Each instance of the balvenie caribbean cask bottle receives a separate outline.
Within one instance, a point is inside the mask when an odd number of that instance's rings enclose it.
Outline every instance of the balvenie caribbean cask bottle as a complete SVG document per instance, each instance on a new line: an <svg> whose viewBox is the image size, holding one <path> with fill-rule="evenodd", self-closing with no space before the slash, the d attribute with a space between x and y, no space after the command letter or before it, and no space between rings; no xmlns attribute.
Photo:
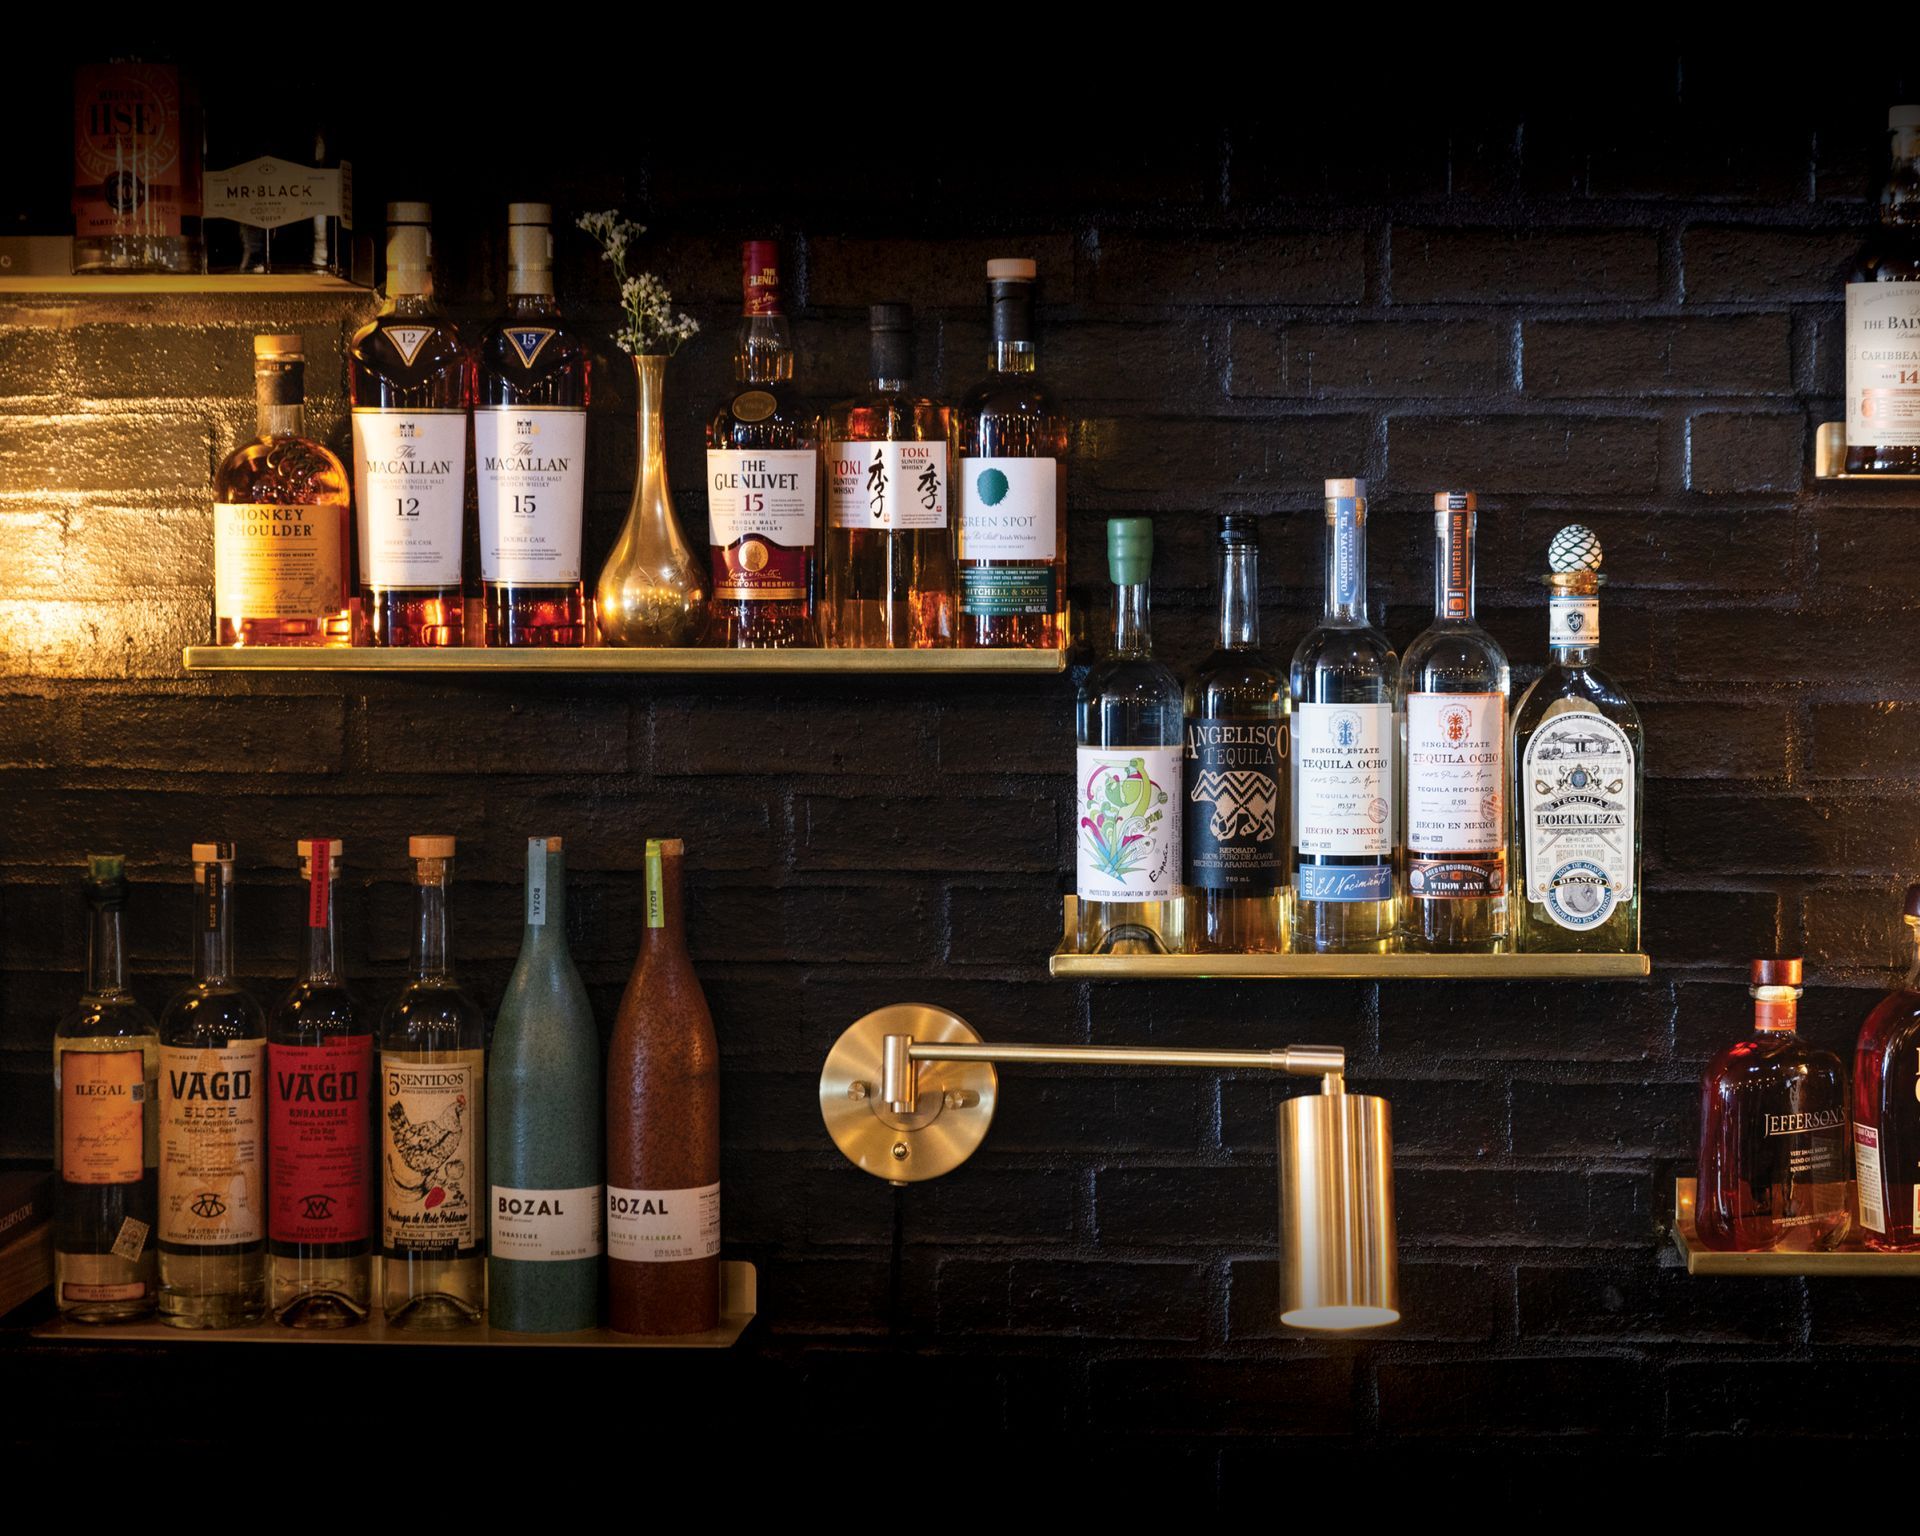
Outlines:
<svg viewBox="0 0 1920 1536"><path fill-rule="evenodd" d="M1879 225L1854 261L1845 288L1846 469L1850 473L1920 473L1920 105L1900 105L1890 109L1891 169L1880 198Z"/></svg>

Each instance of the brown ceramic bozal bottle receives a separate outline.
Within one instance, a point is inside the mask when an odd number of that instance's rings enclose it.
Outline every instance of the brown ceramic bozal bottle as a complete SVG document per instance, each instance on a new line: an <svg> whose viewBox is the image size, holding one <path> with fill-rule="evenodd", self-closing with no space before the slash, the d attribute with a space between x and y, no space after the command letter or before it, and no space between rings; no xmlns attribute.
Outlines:
<svg viewBox="0 0 1920 1536"><path fill-rule="evenodd" d="M720 1226L718 1052L712 1019L686 948L682 901L683 842L650 839L646 848L646 921L639 956L620 1003L607 1068L607 1239L611 1328L640 1335L680 1335L705 1331L718 1325Z"/></svg>

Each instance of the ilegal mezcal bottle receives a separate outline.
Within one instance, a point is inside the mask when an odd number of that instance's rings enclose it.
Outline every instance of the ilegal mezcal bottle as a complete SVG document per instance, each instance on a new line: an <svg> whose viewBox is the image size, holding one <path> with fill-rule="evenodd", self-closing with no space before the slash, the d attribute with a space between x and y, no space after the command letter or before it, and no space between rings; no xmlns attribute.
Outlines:
<svg viewBox="0 0 1920 1536"><path fill-rule="evenodd" d="M1179 952L1184 946L1184 913L1180 893L1183 820L1182 779L1183 691L1175 674L1153 656L1150 623L1150 582L1154 528L1147 518L1108 521L1108 560L1113 589L1113 641L1107 654L1090 668L1077 694L1074 821L1077 856L1077 948L1087 954L1145 954Z"/></svg>
<svg viewBox="0 0 1920 1536"><path fill-rule="evenodd" d="M354 336L348 350L348 381L352 415L354 494L358 511L362 623L375 646L458 646L464 643L463 550L471 363L453 325L434 304L428 204L405 202L388 204L386 300L376 318Z"/></svg>
<svg viewBox="0 0 1920 1536"><path fill-rule="evenodd" d="M1185 697L1183 883L1186 888L1188 939L1193 950L1208 952L1280 952L1286 948L1288 697L1286 677L1259 646L1258 520L1245 515L1225 515L1218 522L1219 646L1197 668Z"/></svg>
<svg viewBox="0 0 1920 1536"><path fill-rule="evenodd" d="M507 311L489 327L475 351L474 449L485 634L487 646L580 646L586 641L582 549L590 359L587 346L566 328L554 296L551 211L547 204L510 204Z"/></svg>
<svg viewBox="0 0 1920 1536"><path fill-rule="evenodd" d="M160 1314L168 1322L183 1328L224 1328L256 1321L266 1314L269 1292L267 1234L266 1018L260 1006L234 979L232 843L194 844L193 982L171 999L160 1020L161 1145L159 1175Z"/></svg>
<svg viewBox="0 0 1920 1536"><path fill-rule="evenodd" d="M1416 951L1492 952L1505 947L1508 937L1506 773L1507 713L1512 676L1505 652L1475 620L1475 498L1471 492L1442 492L1435 495L1435 620L1405 652L1400 666L1398 709L1402 721L1405 789L1402 936L1406 948Z"/></svg>
<svg viewBox="0 0 1920 1536"><path fill-rule="evenodd" d="M385 1320L390 1327L449 1328L479 1321L484 1314L486 1271L485 1016L453 976L447 899L456 844L453 837L417 836L409 840L416 889L417 917L409 979L383 1012L380 1031L382 1240Z"/></svg>
<svg viewBox="0 0 1920 1536"><path fill-rule="evenodd" d="M1884 1251L1920 1250L1920 883L1906 888L1902 914L1916 947L1904 983L1885 995L1865 1021L1857 1042L1852 1082L1853 1130L1860 1236L1868 1246Z"/></svg>
<svg viewBox="0 0 1920 1536"><path fill-rule="evenodd" d="M1846 469L1850 473L1920 473L1920 105L1900 105L1890 109L1891 171L1880 198L1879 225L1851 266L1845 288Z"/></svg>
<svg viewBox="0 0 1920 1536"><path fill-rule="evenodd" d="M1368 619L1365 576L1366 482L1357 478L1326 481L1326 591L1322 620L1298 646L1291 665L1294 876L1293 945L1297 952L1386 952L1395 932L1395 694L1399 662L1389 640Z"/></svg>
<svg viewBox="0 0 1920 1536"><path fill-rule="evenodd" d="M1639 948L1641 925L1641 840L1645 774L1641 720L1635 707L1594 664L1598 643L1601 545L1589 529L1572 524L1556 534L1549 549L1549 664L1522 696L1513 714L1511 749L1514 883L1513 918L1518 949L1551 952L1634 952Z"/></svg>
<svg viewBox="0 0 1920 1536"><path fill-rule="evenodd" d="M271 1012L268 1027L269 1242L274 1315L287 1327L320 1329L348 1327L370 1314L374 1207L376 1080L372 1021L347 982L340 965L337 937L338 883L344 847L338 840L317 838L296 843L301 875L307 886L306 950L298 980Z"/></svg>
<svg viewBox="0 0 1920 1536"><path fill-rule="evenodd" d="M825 416L827 505L821 622L824 644L845 647L934 647L952 644L952 571L949 519L952 416L946 405L913 394L914 340L911 306L893 303L870 306L871 382L868 395L835 406Z"/></svg>
<svg viewBox="0 0 1920 1536"><path fill-rule="evenodd" d="M154 1020L129 991L123 921L127 892L123 855L90 855L86 892L89 911L86 985L77 1006L58 1023L53 1039L56 1181L54 1234L56 1306L65 1320L120 1323L153 1312L157 1296L156 1250L152 1241L157 1220L158 1088L159 1037Z"/></svg>
<svg viewBox="0 0 1920 1536"><path fill-rule="evenodd" d="M1750 991L1755 1003L1753 1031L1715 1057L1702 1078L1700 1147L1695 1221L1701 1243L1712 1250L1823 1250L1845 1237L1850 1222L1847 1192L1847 1100L1843 1068L1836 1055L1807 1046L1795 1033L1803 962L1793 958L1753 961Z"/></svg>

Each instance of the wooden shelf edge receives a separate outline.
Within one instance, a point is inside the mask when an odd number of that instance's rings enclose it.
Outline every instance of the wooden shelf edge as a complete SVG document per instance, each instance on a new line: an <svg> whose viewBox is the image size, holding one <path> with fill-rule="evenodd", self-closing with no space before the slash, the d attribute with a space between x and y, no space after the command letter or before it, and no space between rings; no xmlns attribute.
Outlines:
<svg viewBox="0 0 1920 1536"><path fill-rule="evenodd" d="M1851 473L1845 470L1846 452L1846 425L1843 421L1820 423L1816 430L1814 475L1816 480L1827 482L1839 481L1901 483L1920 486L1920 473L1891 473L1879 472Z"/></svg>
<svg viewBox="0 0 1920 1536"><path fill-rule="evenodd" d="M1788 1276L1872 1278L1920 1277L1920 1253L1879 1253L1855 1247L1827 1252L1722 1252L1699 1245L1694 1224L1697 1178L1677 1178L1675 1190L1675 1210L1670 1236L1690 1275L1768 1277Z"/></svg>
<svg viewBox="0 0 1920 1536"><path fill-rule="evenodd" d="M0 296L107 297L197 295L274 296L283 295L330 295L372 297L374 290L345 278L321 274L149 274L114 273L75 275L0 275Z"/></svg>
<svg viewBox="0 0 1920 1536"><path fill-rule="evenodd" d="M1068 656L1062 651L825 649L741 650L710 648L564 648L544 649L316 647L227 647L200 645L183 648L183 667L190 672L261 672L549 673L964 675L999 674L1057 675L1065 670Z"/></svg>

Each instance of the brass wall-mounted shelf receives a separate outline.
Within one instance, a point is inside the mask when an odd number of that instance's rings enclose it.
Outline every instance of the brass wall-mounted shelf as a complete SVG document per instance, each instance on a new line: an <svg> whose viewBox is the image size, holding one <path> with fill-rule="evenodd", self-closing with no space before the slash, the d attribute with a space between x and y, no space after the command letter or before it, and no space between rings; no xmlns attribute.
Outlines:
<svg viewBox="0 0 1920 1536"><path fill-rule="evenodd" d="M1062 947L1049 958L1049 973L1055 978L1089 980L1415 979L1544 980L1641 979L1650 974L1649 957L1639 953L1571 954L1515 953L1491 955L1391 954L1243 954L1083 955L1069 949L1076 931L1077 900L1066 896Z"/></svg>
<svg viewBox="0 0 1920 1536"><path fill-rule="evenodd" d="M1723 1252L1700 1246L1694 1224L1697 1178L1677 1178L1672 1241L1692 1275L1895 1277L1920 1276L1920 1253L1893 1254L1852 1247L1823 1252Z"/></svg>
<svg viewBox="0 0 1920 1536"><path fill-rule="evenodd" d="M888 649L808 648L804 649L636 648L522 648L230 647L188 646L182 656L187 671L239 671L471 673L844 674L1060 674L1067 665L1066 653L1058 650Z"/></svg>
<svg viewBox="0 0 1920 1536"><path fill-rule="evenodd" d="M1847 446L1845 422L1828 422L1819 425L1816 432L1815 455L1815 478L1822 480L1868 481L1892 483L1901 482L1920 485L1920 474L1904 473L1850 473L1845 468Z"/></svg>
<svg viewBox="0 0 1920 1536"><path fill-rule="evenodd" d="M0 296L114 297L182 295L231 295L254 296L310 295L371 296L373 290L344 278L323 274L296 273L246 274L54 274L0 275Z"/></svg>

